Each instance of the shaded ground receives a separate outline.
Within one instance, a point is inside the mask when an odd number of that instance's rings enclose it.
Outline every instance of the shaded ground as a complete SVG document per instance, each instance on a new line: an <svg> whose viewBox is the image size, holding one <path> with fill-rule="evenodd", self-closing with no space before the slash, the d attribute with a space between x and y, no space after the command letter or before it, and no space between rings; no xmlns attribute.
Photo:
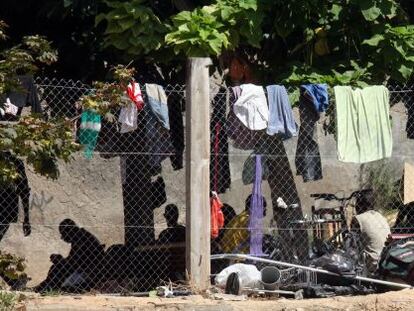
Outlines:
<svg viewBox="0 0 414 311"><path fill-rule="evenodd" d="M414 290L405 290L401 291L385 293L385 294L351 297L338 297L326 299L290 300L285 299L271 300L224 301L208 299L198 296L171 299L149 298L119 297L98 295L99 296L69 296L43 297L35 296L28 298L24 304L25 308L18 309L23 311L76 311L80 310L93 311L139 311L165 310L171 311L175 310L192 311L239 311L243 310L268 311L342 311L403 311L414 310Z"/></svg>

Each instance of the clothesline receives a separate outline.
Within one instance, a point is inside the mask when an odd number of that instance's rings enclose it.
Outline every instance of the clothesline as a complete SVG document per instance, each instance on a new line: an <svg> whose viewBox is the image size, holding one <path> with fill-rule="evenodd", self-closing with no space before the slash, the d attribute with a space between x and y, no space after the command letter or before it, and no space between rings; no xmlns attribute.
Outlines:
<svg viewBox="0 0 414 311"><path fill-rule="evenodd" d="M398 90L389 90L389 93L412 93L414 92L414 88L408 88L410 89ZM222 91L224 92L220 92L214 93L216 92L210 92L215 95L213 96L222 95L226 95L229 93ZM292 93L288 91L291 89L289 86L287 87L288 93ZM299 88L300 87L295 87L295 90L298 90ZM268 91L264 90L265 94L267 94L267 92ZM230 92L231 87L229 87L228 89Z"/></svg>

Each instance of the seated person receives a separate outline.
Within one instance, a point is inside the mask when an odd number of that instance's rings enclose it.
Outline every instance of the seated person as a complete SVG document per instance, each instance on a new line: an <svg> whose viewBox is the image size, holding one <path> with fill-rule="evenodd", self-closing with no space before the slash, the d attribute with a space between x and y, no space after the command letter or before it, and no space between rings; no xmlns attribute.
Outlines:
<svg viewBox="0 0 414 311"><path fill-rule="evenodd" d="M249 226L249 222L250 210L252 195L249 195L245 202L245 210L241 213L232 219L227 225L225 231L222 236L220 240L220 247L223 253L248 253L250 248L250 236L248 228ZM264 213L264 217L266 214L266 208L267 204L265 199L263 196Z"/></svg>
<svg viewBox="0 0 414 311"><path fill-rule="evenodd" d="M166 220L168 228L167 228L160 233L158 240L158 244L167 246L166 253L161 253L161 257L168 258L165 262L167 263L168 278L171 280L185 280L185 247L184 243L186 238L186 230L184 226L178 224L179 212L178 207L174 204L170 204L165 207L164 216ZM176 245L181 244L183 245Z"/></svg>
<svg viewBox="0 0 414 311"><path fill-rule="evenodd" d="M165 208L164 216L166 220L167 224L167 228L160 233L158 240L158 244L163 244L176 243L185 242L186 231L184 226L178 224L179 213L178 208L175 204L168 204Z"/></svg>
<svg viewBox="0 0 414 311"><path fill-rule="evenodd" d="M355 207L357 215L352 220L351 225L351 229L359 234L362 250L365 257L365 261L368 273L372 274L376 271L379 258L384 247L387 239L390 234L390 227L385 217L380 213L374 209L374 202L375 200L373 191L367 191L358 196Z"/></svg>
<svg viewBox="0 0 414 311"><path fill-rule="evenodd" d="M100 272L100 267L103 261L104 255L104 247L94 235L86 230L77 226L77 225L72 219L65 219L60 223L59 228L62 240L71 244L71 248L69 254L66 258L59 254L51 254L50 259L53 264L50 269L46 279L40 284L34 288L35 291L42 292L50 290L59 290L63 289L65 281L71 276L76 273L82 280L78 288L72 288L76 290L83 290L92 288ZM78 286L70 286L71 288Z"/></svg>

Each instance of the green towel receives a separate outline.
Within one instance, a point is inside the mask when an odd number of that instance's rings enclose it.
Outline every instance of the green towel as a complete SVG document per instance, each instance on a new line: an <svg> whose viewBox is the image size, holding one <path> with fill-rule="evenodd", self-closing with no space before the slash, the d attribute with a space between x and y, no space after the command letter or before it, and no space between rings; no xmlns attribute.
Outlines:
<svg viewBox="0 0 414 311"><path fill-rule="evenodd" d="M353 89L348 86L334 86L336 106L337 128L337 137L338 159L343 162L364 163L381 159L386 157L390 157L392 152L392 137L391 122L389 114L389 92L387 88L383 86L372 86L361 89Z"/></svg>
<svg viewBox="0 0 414 311"><path fill-rule="evenodd" d="M82 112L81 119L79 134L79 140L82 145L84 145L85 149L84 154L85 152L85 157L89 159L92 158L94 149L96 147L99 134L101 127L101 116L96 112L89 110L85 110L87 111Z"/></svg>

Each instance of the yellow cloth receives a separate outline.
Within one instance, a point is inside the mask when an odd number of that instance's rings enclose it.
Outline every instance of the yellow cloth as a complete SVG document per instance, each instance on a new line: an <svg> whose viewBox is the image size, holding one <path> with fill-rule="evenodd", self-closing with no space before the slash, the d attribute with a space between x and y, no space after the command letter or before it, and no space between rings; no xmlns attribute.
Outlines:
<svg viewBox="0 0 414 311"><path fill-rule="evenodd" d="M248 226L249 220L249 215L247 211L244 211L232 219L226 227L222 238L220 242L220 245L224 253L249 253L249 245L248 240L250 235L249 234Z"/></svg>

